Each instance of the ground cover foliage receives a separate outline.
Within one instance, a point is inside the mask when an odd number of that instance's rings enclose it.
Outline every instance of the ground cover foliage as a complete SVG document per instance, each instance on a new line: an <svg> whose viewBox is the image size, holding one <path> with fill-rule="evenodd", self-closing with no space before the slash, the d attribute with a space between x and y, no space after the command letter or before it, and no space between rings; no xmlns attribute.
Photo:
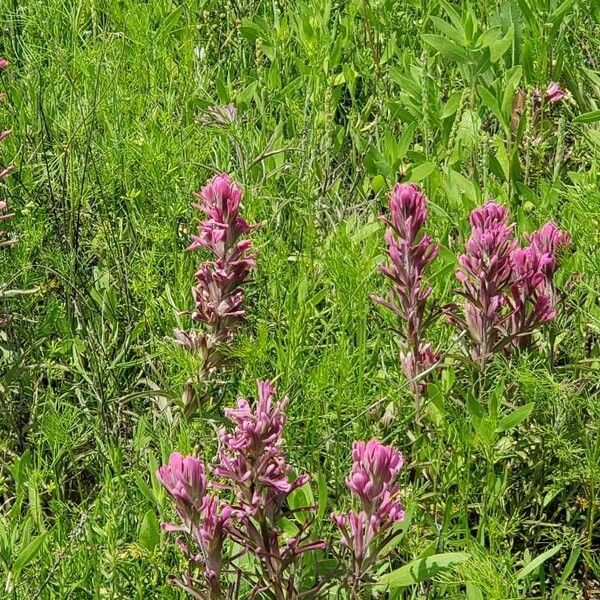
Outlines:
<svg viewBox="0 0 600 600"><path fill-rule="evenodd" d="M0 0L0 55L11 63L0 73L0 129L13 131L2 143L1 165L15 167L2 181L2 196L14 217L0 224L15 244L0 249L0 297L3 320L0 341L0 587L5 598L185 597L167 578L187 567L180 549L160 529L160 522L173 522L173 505L155 475L173 451L215 457L223 406L234 406L238 397L255 398L257 380L274 380L281 397L288 395L285 455L296 473L309 473L323 540L335 535L328 513L349 509L345 481L352 464L352 441L376 438L402 451L405 463L398 480L406 516L404 533L376 576L386 583L370 589L375 598L594 598L599 587L600 423L600 203L598 161L600 142L600 9L595 2L536 0L285 2ZM384 224L389 192L398 181L418 183L429 199L426 232L441 248L424 276L440 306L456 301L458 259L471 233L468 214L491 198L507 207L521 240L551 219L572 237L555 274L557 316L535 331L530 347L509 354L498 352L480 370L465 353L466 334L441 317L427 329L427 342L444 357L423 390L418 414L399 359L402 323L369 295L385 296L389 285L377 268L385 258ZM185 252L197 227L192 194L217 172L228 172L243 190L242 214L251 225L257 264L245 288L245 322L228 348L228 367L217 374L212 399L189 419L181 418L185 394L201 367L198 357L173 342L173 329L190 330L191 288L203 252ZM567 95L553 102L552 81ZM441 564L427 558L439 554L455 557ZM397 570L420 558L417 570Z"/></svg>

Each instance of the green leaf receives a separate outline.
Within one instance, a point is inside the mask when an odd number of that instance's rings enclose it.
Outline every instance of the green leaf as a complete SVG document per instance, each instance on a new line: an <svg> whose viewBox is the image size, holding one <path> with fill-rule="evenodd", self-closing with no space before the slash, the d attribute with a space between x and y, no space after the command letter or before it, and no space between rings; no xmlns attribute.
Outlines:
<svg viewBox="0 0 600 600"><path fill-rule="evenodd" d="M510 170L510 166L508 154L505 146L503 140L498 136L494 136L494 142L496 146L496 152L495 156L498 162L502 169L505 180L509 179Z"/></svg>
<svg viewBox="0 0 600 600"><path fill-rule="evenodd" d="M458 552L460 553L450 553L436 554L425 558L417 559L382 577L376 582L375 586L386 586L392 589L400 587L406 587L427 580L440 572L465 561L470 558L470 554Z"/></svg>
<svg viewBox="0 0 600 600"><path fill-rule="evenodd" d="M471 392L469 392L467 398L467 410L470 416L474 419L478 420L486 416L479 402Z"/></svg>
<svg viewBox="0 0 600 600"><path fill-rule="evenodd" d="M510 70L511 73L505 85L501 109L505 121L505 127L510 122L512 111L515 92L520 82L522 75L522 67L519 65Z"/></svg>
<svg viewBox="0 0 600 600"><path fill-rule="evenodd" d="M501 58L511 46L513 42L514 34L514 24L510 24L512 25L505 35L500 40L494 41L489 44L491 61L495 62Z"/></svg>
<svg viewBox="0 0 600 600"><path fill-rule="evenodd" d="M600 120L600 110L595 110L590 112L584 113L576 117L572 122L579 123L586 123L584 124L594 123Z"/></svg>
<svg viewBox="0 0 600 600"><path fill-rule="evenodd" d="M171 34L183 12L183 6L179 6L161 22L160 28L157 31L155 36L156 40L159 40L166 37Z"/></svg>
<svg viewBox="0 0 600 600"><path fill-rule="evenodd" d="M578 0L565 0L552 14L550 17L550 21L554 28L558 27L564 18L568 13L577 1Z"/></svg>
<svg viewBox="0 0 600 600"><path fill-rule="evenodd" d="M436 164L432 162L425 162L420 164L412 169L409 180L412 182L418 182L424 180L436 170Z"/></svg>
<svg viewBox="0 0 600 600"><path fill-rule="evenodd" d="M462 92L456 92L450 96L443 109L440 118L444 119L455 114L459 108L463 94Z"/></svg>
<svg viewBox="0 0 600 600"><path fill-rule="evenodd" d="M529 403L521 407L520 407L508 415L501 419L497 427L498 431L502 432L515 427L529 417L535 405L534 403Z"/></svg>
<svg viewBox="0 0 600 600"><path fill-rule="evenodd" d="M17 576L23 568L24 568L35 558L42 548L47 535L47 531L31 540L24 549L20 552L13 565L12 571L15 576Z"/></svg>
<svg viewBox="0 0 600 600"><path fill-rule="evenodd" d="M489 90L482 86L478 84L477 89L478 93L484 104L487 108L491 110L496 117L503 126L506 126L505 120L499 105L498 101L495 97Z"/></svg>
<svg viewBox="0 0 600 600"><path fill-rule="evenodd" d="M309 481L300 487L296 489L289 494L287 500L289 508L294 511L294 515L301 523L311 515L307 512L300 509L306 509L314 507L315 501Z"/></svg>
<svg viewBox="0 0 600 600"><path fill-rule="evenodd" d="M243 37L252 42L255 41L263 36L263 32L260 26L248 19L244 19L241 24L240 29L240 33Z"/></svg>
<svg viewBox="0 0 600 600"><path fill-rule="evenodd" d="M518 581L524 578L538 568L542 564L547 560L553 556L562 548L562 544L558 544L538 556L529 563L519 571L517 572L516 576L516 580Z"/></svg>
<svg viewBox="0 0 600 600"><path fill-rule="evenodd" d="M371 187L375 193L379 193L380 191L386 184L385 178L380 174L378 174L373 177L371 181Z"/></svg>
<svg viewBox="0 0 600 600"><path fill-rule="evenodd" d="M466 600L483 600L483 595L479 587L469 582L466 586Z"/></svg>
<svg viewBox="0 0 600 600"><path fill-rule="evenodd" d="M422 39L448 59L454 60L461 63L468 62L468 54L466 50L454 42L447 38L439 35L429 34L422 34Z"/></svg>
<svg viewBox="0 0 600 600"><path fill-rule="evenodd" d="M158 520L153 510L149 509L145 514L140 525L139 532L139 539L140 545L149 551L152 552L158 544L160 540L160 528Z"/></svg>
<svg viewBox="0 0 600 600"><path fill-rule="evenodd" d="M410 123L405 129L402 134L398 142L396 150L396 160L400 161L404 158L413 139L414 135L415 127L415 123Z"/></svg>
<svg viewBox="0 0 600 600"><path fill-rule="evenodd" d="M458 30L447 22L439 18L440 17L431 16L430 19L436 28L444 37L449 38L455 42L460 45L465 44L465 40L464 33Z"/></svg>

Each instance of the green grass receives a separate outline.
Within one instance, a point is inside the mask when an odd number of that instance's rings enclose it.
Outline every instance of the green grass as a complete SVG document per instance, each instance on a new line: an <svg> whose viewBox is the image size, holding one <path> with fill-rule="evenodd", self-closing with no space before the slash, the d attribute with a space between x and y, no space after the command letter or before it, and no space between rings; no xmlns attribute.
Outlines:
<svg viewBox="0 0 600 600"><path fill-rule="evenodd" d="M297 2L169 0L0 0L0 54L12 62L0 79L8 98L0 108L0 125L15 131L2 145L2 163L16 163L3 191L17 217L6 225L21 242L0 256L0 280L7 289L40 288L37 293L3 301L2 311L13 315L0 341L0 596L10 598L181 598L165 579L183 565L180 553L166 538L151 551L140 537L140 525L148 510L165 520L172 511L152 474L172 449L215 451L212 423L202 416L178 429L172 425L183 386L198 366L171 342L173 327L189 325L177 312L191 308L190 289L199 255L184 252L197 215L190 207L193 192L217 170L227 170L245 188L244 215L256 224L257 270L247 296L248 321L235 349L236 365L223 376L222 401L230 405L240 393L254 398L256 379L273 378L290 399L286 446L293 465L327 476L331 504L342 499L352 440L376 435L402 449L409 463L401 480L412 519L393 566L436 552L469 552L469 560L395 597L492 599L589 597L599 583L600 445L600 203L598 161L600 146L600 6L574 0L475 0L467 2L367 0ZM430 278L440 303L452 298L456 260L468 235L468 212L491 195L510 206L520 232L531 231L551 217L572 233L574 243L557 276L563 293L557 320L542 331L535 350L508 360L497 358L480 379L463 363L459 339L443 321L431 333L433 344L450 352L443 373L429 389L422 427L415 425L414 405L398 367L393 321L368 298L386 285L376 268L384 253L383 228L376 224L388 190L398 180L419 181L431 200L430 232L443 246ZM573 100L551 107L538 143L525 119L518 130L509 122L516 88L545 87L552 79L568 87ZM206 107L235 102L241 119L229 126L204 125L198 119ZM531 402L531 415L503 431L502 417ZM559 544L558 551L527 574L526 564ZM391 402L396 414L388 426L380 420ZM479 34L486 29L494 47L482 47Z"/></svg>

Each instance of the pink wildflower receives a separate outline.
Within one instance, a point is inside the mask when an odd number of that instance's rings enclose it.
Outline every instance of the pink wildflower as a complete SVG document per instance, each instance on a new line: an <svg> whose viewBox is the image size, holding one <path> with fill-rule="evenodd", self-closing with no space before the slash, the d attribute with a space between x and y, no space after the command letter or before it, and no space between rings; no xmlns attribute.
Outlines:
<svg viewBox="0 0 600 600"><path fill-rule="evenodd" d="M472 233L467 243L466 252L459 257L460 268L455 275L462 285L462 293L465 298L465 321L473 341L473 357L483 365L502 339L501 331L504 321L505 295L511 280L511 254L517 247L518 243L514 236L513 225L508 224L508 210L502 205L490 201L483 206L472 211L470 218Z"/></svg>
<svg viewBox="0 0 600 600"><path fill-rule="evenodd" d="M189 535L192 543L187 542L185 538L181 538L178 542L187 558L195 564L203 566L204 576L212 598L220 598L220 576L224 541L227 535L227 524L232 514L232 510L228 505L220 503L217 497L207 493L208 486L203 462L192 455L185 457L178 453L172 453L167 464L159 468L156 475L158 480L165 488L174 501L181 524L163 524L163 529L169 532L176 532Z"/></svg>
<svg viewBox="0 0 600 600"><path fill-rule="evenodd" d="M546 90L546 97L547 101L551 103L555 103L559 102L565 98L566 92L562 89L560 87L556 82L551 82L548 86Z"/></svg>
<svg viewBox="0 0 600 600"><path fill-rule="evenodd" d="M421 229L428 219L427 199L424 193L414 184L397 184L390 195L389 201L390 219L384 219L388 226L385 236L390 261L390 265L380 265L380 271L391 281L392 285L387 300L375 295L371 296L373 300L388 308L400 317L403 327L403 335L404 339L401 365L417 401L423 390L423 382L418 380L419 376L440 358L423 340L426 318L425 310L432 288L424 282L424 271L438 254L439 246L431 241L429 236L421 234Z"/></svg>
<svg viewBox="0 0 600 600"><path fill-rule="evenodd" d="M241 215L239 211L243 191L224 173L212 178L196 196L200 202L193 205L207 217L198 224L198 234L193 237L188 250L204 248L212 254L214 260L205 262L196 272L196 284L192 290L195 308L191 313L192 320L205 324L204 331L189 333L175 330L175 342L192 351L200 353L204 360L202 374L206 376L222 363L221 345L232 338L234 330L245 314L243 303L245 295L243 286L255 264L255 258L250 252L252 242L242 237L253 229ZM191 414L196 407L196 397L186 408L186 415Z"/></svg>
<svg viewBox="0 0 600 600"><path fill-rule="evenodd" d="M353 466L346 483L353 496L359 501L359 510L338 514L332 513L331 518L336 527L340 530L342 545L351 551L353 565L349 583L355 592L361 585L369 569L381 558L381 550L395 535L391 528L397 523L404 520L405 515L403 506L399 498L399 487L396 480L403 465L402 454L390 446L386 446L374 439L367 442L353 442Z"/></svg>
<svg viewBox="0 0 600 600"><path fill-rule="evenodd" d="M530 245L539 252L548 256L548 260L545 266L544 271L547 277L552 277L558 265L557 258L560 251L571 244L571 237L568 233L561 230L553 221L549 221L538 230L532 234L525 234L525 238L529 241Z"/></svg>
<svg viewBox="0 0 600 600"><path fill-rule="evenodd" d="M290 483L289 476L291 469L287 464L282 451L283 431L287 418L285 414L286 398L279 402L272 401L276 392L273 384L266 382L259 382L259 398L254 411L246 399L239 399L236 408L225 409L225 416L236 426L231 434L224 427L219 430L220 449L213 474L225 480L224 486L234 491L241 511L252 516L260 510L273 519L279 513L282 503L289 493L307 482L308 476L300 476Z"/></svg>

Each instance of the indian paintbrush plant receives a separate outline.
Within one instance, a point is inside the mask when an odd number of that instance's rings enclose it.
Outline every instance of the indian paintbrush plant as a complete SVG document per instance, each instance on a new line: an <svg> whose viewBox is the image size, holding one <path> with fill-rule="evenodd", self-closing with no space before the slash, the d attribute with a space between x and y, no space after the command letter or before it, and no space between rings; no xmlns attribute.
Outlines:
<svg viewBox="0 0 600 600"><path fill-rule="evenodd" d="M234 425L232 430L222 427L218 432L219 449L214 463L207 467L200 458L172 453L167 464L158 469L157 478L174 501L178 524L163 524L163 530L177 534L177 541L189 563L188 571L171 579L192 597L211 599L265 596L276 600L327 597L327 590L335 586L347 590L348 598L357 598L372 582L386 555L383 550L399 532L395 525L405 518L396 479L403 463L402 455L394 449L375 440L355 443L353 447L353 466L346 485L358 504L358 510L332 515L331 519L341 535L342 551L335 551L313 533L315 506L302 506L292 511L290 494L309 483L308 475L293 476L282 447L287 399L274 401L276 390L269 381L258 384L258 401L253 408L246 399L239 399L236 408L225 409L225 416ZM334 577L326 577L314 572L308 577L304 568L314 569L314 560L305 560L306 554L321 550L337 557L340 561Z"/></svg>
<svg viewBox="0 0 600 600"><path fill-rule="evenodd" d="M373 577L381 563L386 557L385 548L392 547L391 542L403 532L396 525L404 520L405 515L397 479L403 464L403 455L392 447L381 444L378 440L373 439L368 442L356 441L353 445L353 465L346 484L353 498L357 501L358 509L342 513L332 513L331 518L341 534L341 543L349 556L350 568L343 582L349 598L356 599L365 597L364 593L374 581Z"/></svg>
<svg viewBox="0 0 600 600"><path fill-rule="evenodd" d="M214 176L195 196L200 200L194 207L204 213L206 218L198 223L198 232L187 249L191 251L202 248L210 252L212 259L203 263L196 273L196 285L191 289L196 308L190 314L192 320L203 325L203 329L190 331L175 330L175 338L177 343L200 356L202 361L197 383L204 387L201 395L193 391L192 382L188 382L184 396L184 414L187 418L194 413L201 401L210 397L210 376L223 365L225 357L224 348L232 341L236 327L240 324L245 314L243 303L245 293L243 287L251 270L255 267L255 257L251 253L252 241L243 237L254 229L240 214L242 191L225 173Z"/></svg>
<svg viewBox="0 0 600 600"><path fill-rule="evenodd" d="M451 317L452 323L470 333L470 356L482 370L493 353L508 352L512 348L524 348L530 345L533 331L556 316L556 301L553 282L559 250L570 243L570 237L551 221L525 239L530 244L522 248L514 232L514 225L509 223L508 209L500 204L490 201L483 206L473 210L470 217L472 232L464 253L459 258L459 268L456 275L461 285L460 294L464 296L463 316L459 317L456 311Z"/></svg>
<svg viewBox="0 0 600 600"><path fill-rule="evenodd" d="M473 210L470 216L471 235L466 244L465 252L458 257L459 267L456 273L461 288L456 292L463 297L462 310L454 303L444 308L454 326L468 334L470 356L479 369L483 369L492 354L529 347L534 330L556 317L556 296L553 279L560 250L570 243L570 236L560 230L555 223L549 222L533 234L524 236L529 245L521 247L506 207L490 200L484 205ZM391 283L388 299L372 294L372 299L391 310L398 316L401 341L400 363L416 401L417 419L419 415L420 398L424 390L424 378L434 365L441 363L441 357L424 338L425 329L441 312L429 305L432 288L424 282L424 271L437 255L439 248L422 229L427 220L427 198L415 184L397 184L389 196L389 216L383 219L388 226L385 235L389 262L380 266L380 270Z"/></svg>
<svg viewBox="0 0 600 600"><path fill-rule="evenodd" d="M441 358L424 339L425 329L435 316L428 303L432 289L424 280L425 270L438 254L439 248L422 229L428 218L427 197L415 184L396 184L389 197L389 217L382 218L387 225L385 236L389 260L387 264L381 264L380 270L391 282L387 300L377 295L371 296L374 301L390 309L399 319L399 330L402 339L401 344L400 365L409 383L416 402L416 412L418 416L420 400L424 387L424 377Z"/></svg>

